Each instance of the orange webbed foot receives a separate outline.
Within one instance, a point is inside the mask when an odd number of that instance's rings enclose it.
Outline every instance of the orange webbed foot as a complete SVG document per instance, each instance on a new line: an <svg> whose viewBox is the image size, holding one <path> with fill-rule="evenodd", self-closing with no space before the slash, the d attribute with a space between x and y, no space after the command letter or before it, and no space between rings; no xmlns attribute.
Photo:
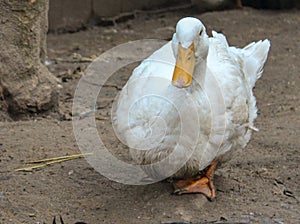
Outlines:
<svg viewBox="0 0 300 224"><path fill-rule="evenodd" d="M205 173L205 175L201 178L189 178L184 180L180 180L175 183L174 184L174 194L179 194L177 195L192 193L199 193L203 194L210 200L211 200L216 197L215 196L215 190L214 185L212 180L214 172L215 169L217 165L217 161L214 161L208 168Z"/></svg>

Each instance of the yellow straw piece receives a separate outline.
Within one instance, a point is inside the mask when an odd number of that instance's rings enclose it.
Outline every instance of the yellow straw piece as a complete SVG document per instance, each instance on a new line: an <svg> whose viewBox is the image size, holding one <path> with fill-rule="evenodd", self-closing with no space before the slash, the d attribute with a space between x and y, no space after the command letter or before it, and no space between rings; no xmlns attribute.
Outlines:
<svg viewBox="0 0 300 224"><path fill-rule="evenodd" d="M81 158L88 155L92 155L94 153L88 153L84 154L79 154L64 156L52 158L43 159L34 161L30 161L26 163L28 164L43 163L52 161L63 160L61 159L65 160L69 160L74 159Z"/></svg>
<svg viewBox="0 0 300 224"><path fill-rule="evenodd" d="M47 166L50 165L57 163L61 163L62 162L76 159L81 158L87 155L91 155L94 153L87 153L85 154L77 154L68 156L64 156L52 158L45 159L33 161L28 162L27 164L35 164L39 163L41 164L29 167L15 169L15 171L19 171L30 172L34 170L35 169L39 169Z"/></svg>

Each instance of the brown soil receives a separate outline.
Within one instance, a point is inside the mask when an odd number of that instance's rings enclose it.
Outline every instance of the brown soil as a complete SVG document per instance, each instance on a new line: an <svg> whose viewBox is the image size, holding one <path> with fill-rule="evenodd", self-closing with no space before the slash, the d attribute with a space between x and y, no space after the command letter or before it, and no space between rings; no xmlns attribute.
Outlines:
<svg viewBox="0 0 300 224"><path fill-rule="evenodd" d="M0 122L0 223L52 223L54 216L62 215L65 223L70 224L80 221L88 223L165 223L174 222L213 223L300 223L300 161L299 138L300 134L299 103L300 69L298 65L300 52L299 40L300 13L296 11L260 11L246 8L242 10L206 13L201 15L191 12L164 13L147 15L139 15L136 19L120 24L115 27L95 27L78 33L48 36L48 57L52 63L49 68L62 82L59 115L51 115L14 122ZM25 166L27 161L80 153L72 132L71 111L73 93L77 83L88 63L82 61L79 57L94 57L116 45L132 40L148 38L169 39L179 18L187 15L199 16L206 25L210 34L212 28L226 35L231 45L243 46L252 41L267 38L271 40L272 46L263 77L258 82L255 89L260 113L255 125L261 130L254 134L251 142L242 155L234 159L216 172L215 183L217 190L217 197L213 202L209 202L201 195L191 195L177 196L171 195L172 187L167 181L144 186L129 186L110 181L98 173L83 159L74 160L50 166L31 172L15 172L14 169ZM131 68L125 68L115 75L119 78L111 79L103 89L96 116L99 129L106 144L116 154L121 153L123 148L120 143L116 142L110 127L110 108L113 98L129 76Z"/></svg>

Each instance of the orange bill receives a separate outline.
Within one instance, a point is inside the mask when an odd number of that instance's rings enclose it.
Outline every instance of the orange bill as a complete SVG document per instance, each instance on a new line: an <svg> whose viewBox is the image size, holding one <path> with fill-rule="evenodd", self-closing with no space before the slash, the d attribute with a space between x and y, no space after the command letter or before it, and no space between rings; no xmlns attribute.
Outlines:
<svg viewBox="0 0 300 224"><path fill-rule="evenodd" d="M177 56L175 68L173 73L172 82L173 85L179 88L184 88L190 86L192 82L192 76L194 72L195 64L195 57L194 46L193 42L186 50L179 42L178 47L178 54Z"/></svg>

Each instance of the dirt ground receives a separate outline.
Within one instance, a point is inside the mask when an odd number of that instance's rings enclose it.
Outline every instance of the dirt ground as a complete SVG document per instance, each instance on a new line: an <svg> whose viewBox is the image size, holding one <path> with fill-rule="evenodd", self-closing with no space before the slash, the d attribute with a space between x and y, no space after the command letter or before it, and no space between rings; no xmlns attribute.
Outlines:
<svg viewBox="0 0 300 224"><path fill-rule="evenodd" d="M300 45L300 11L261 11L247 9L199 14L189 11L167 13L139 14L136 18L113 27L93 27L81 32L56 35L52 34L48 35L48 56L49 68L62 82L59 113L46 115L42 117L28 118L22 121L0 121L0 224L37 223L52 223L53 217L61 215L66 224L71 224L81 221L89 224L96 223L221 223L300 223L300 152L299 148L300 126L300 106L299 102L300 92L300 70L299 65ZM271 40L272 47L265 68L263 77L258 81L255 89L260 113L255 125L261 130L255 134L242 155L235 158L216 172L215 183L217 190L216 200L209 202L201 195L191 195L177 196L171 195L172 187L167 181L144 186L129 186L111 181L99 174L83 158L56 164L31 172L17 172L13 169L26 166L27 161L80 153L73 134L71 116L72 99L75 87L90 59L95 57L114 46L128 41L149 38L169 40L174 30L174 26L180 17L191 15L201 18L210 33L212 29L224 33L231 45L243 46L252 41L267 38ZM130 74L131 67L123 69L105 85L100 94L96 119L100 134L105 143L116 155L121 154L124 147L116 141L111 129L110 110L113 98L125 83Z"/></svg>

